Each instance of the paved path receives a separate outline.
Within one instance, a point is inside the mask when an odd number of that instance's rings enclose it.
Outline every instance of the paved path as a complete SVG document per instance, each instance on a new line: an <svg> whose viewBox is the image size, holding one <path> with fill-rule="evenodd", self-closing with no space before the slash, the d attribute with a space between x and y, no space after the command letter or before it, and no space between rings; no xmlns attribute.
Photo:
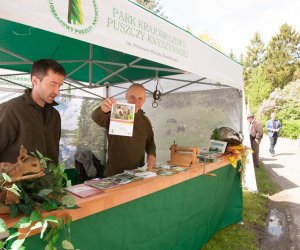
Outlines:
<svg viewBox="0 0 300 250"><path fill-rule="evenodd" d="M286 211L289 223L289 230L291 242L291 250L300 250L300 148L299 141L295 140L291 140L283 138L279 138L276 146L275 147L275 157L272 157L269 152L269 138L265 134L260 146L260 155L261 159L276 181L281 187L282 191L270 197L271 200L278 202L286 202L287 206Z"/></svg>

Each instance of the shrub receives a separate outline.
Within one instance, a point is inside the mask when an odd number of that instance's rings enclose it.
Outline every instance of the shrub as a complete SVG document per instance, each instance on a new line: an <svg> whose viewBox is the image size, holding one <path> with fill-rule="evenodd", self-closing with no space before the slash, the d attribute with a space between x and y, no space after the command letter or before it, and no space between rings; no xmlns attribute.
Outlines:
<svg viewBox="0 0 300 250"><path fill-rule="evenodd" d="M300 120L283 120L282 123L282 128L280 134L280 136L292 139L297 139L300 134Z"/></svg>

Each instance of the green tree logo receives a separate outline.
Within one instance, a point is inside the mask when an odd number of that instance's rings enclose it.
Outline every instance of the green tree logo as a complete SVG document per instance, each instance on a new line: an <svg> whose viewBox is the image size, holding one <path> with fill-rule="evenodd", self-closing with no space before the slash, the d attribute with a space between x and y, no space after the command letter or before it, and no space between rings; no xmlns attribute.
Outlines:
<svg viewBox="0 0 300 250"><path fill-rule="evenodd" d="M83 23L83 15L82 11L81 0L69 0L68 13L68 23L71 24L78 25L82 25Z"/></svg>
<svg viewBox="0 0 300 250"><path fill-rule="evenodd" d="M57 21L64 29L77 35L84 35L92 31L95 27L98 21L99 17L99 10L97 4L97 0L87 0L82 3L82 0L71 0L67 1L55 0L48 0L50 12ZM85 15L82 15L84 11Z"/></svg>

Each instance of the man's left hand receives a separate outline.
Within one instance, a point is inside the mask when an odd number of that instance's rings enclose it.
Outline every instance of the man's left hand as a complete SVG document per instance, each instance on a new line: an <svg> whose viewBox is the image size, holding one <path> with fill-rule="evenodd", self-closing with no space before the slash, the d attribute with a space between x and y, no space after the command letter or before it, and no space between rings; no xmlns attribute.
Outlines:
<svg viewBox="0 0 300 250"><path fill-rule="evenodd" d="M148 155L147 158L147 167L150 169L154 168L156 164L156 157L153 155Z"/></svg>

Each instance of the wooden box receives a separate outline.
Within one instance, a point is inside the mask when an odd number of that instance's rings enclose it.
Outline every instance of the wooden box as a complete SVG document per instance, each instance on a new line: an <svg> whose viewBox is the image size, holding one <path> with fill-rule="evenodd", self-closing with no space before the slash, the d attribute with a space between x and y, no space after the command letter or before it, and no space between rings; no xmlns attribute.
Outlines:
<svg viewBox="0 0 300 250"><path fill-rule="evenodd" d="M199 162L199 159L197 157L197 156L199 153L199 148L197 147L188 147L178 146L175 144L173 144L170 149L171 151L171 158L169 162L169 164L182 166L187 167L189 167Z"/></svg>

